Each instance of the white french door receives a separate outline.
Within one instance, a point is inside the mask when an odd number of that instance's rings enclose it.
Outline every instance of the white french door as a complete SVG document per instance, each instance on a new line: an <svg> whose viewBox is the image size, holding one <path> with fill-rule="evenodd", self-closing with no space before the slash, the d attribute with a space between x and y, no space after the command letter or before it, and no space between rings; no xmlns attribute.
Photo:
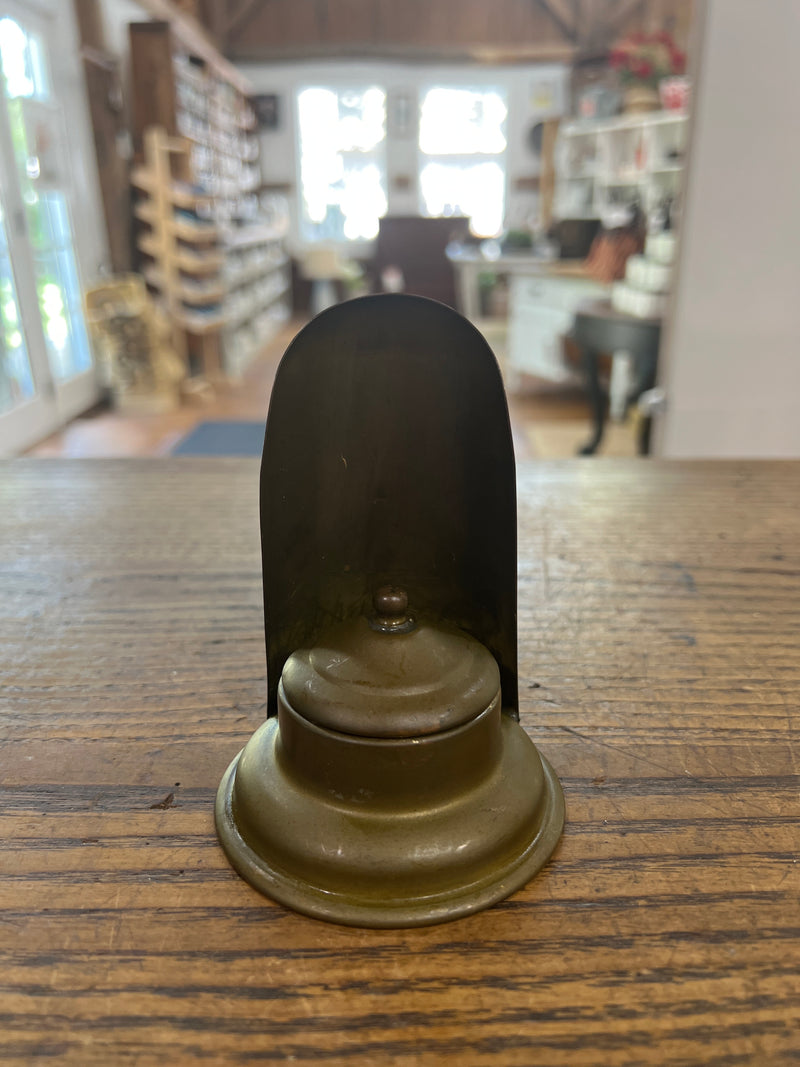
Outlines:
<svg viewBox="0 0 800 1067"><path fill-rule="evenodd" d="M67 88L60 86L51 59L55 52L60 18L48 3L38 9L28 1L0 0L0 317L0 455L18 452L40 439L91 404L98 391L83 312L73 213L74 192L65 112L60 102Z"/></svg>

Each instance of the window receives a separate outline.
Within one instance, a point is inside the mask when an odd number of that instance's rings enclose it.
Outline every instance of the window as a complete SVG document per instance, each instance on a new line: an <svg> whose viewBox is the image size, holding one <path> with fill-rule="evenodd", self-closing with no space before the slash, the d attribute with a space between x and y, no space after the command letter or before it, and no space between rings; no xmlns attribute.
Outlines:
<svg viewBox="0 0 800 1067"><path fill-rule="evenodd" d="M91 355L83 318L81 290L76 266L66 190L69 184L61 113L51 91L41 42L35 34L27 33L13 18L0 18L0 58L11 137L27 219L27 232L32 248L38 300L51 374L60 382L91 368Z"/></svg>
<svg viewBox="0 0 800 1067"><path fill-rule="evenodd" d="M488 237L497 235L502 230L505 207L506 104L504 91L497 89L438 87L429 88L422 98L419 132L421 211L428 216L466 215L471 218L471 228L476 235Z"/></svg>
<svg viewBox="0 0 800 1067"><path fill-rule="evenodd" d="M14 276L10 260L2 204L0 204L0 412L9 410L33 396L35 392L31 366L24 335L22 330Z"/></svg>
<svg viewBox="0 0 800 1067"><path fill-rule="evenodd" d="M381 88L373 87L338 89L328 87L307 87L298 92L298 115L301 191L300 235L308 241L370 240L377 236L380 217L387 211L385 143L386 131L386 94Z"/></svg>

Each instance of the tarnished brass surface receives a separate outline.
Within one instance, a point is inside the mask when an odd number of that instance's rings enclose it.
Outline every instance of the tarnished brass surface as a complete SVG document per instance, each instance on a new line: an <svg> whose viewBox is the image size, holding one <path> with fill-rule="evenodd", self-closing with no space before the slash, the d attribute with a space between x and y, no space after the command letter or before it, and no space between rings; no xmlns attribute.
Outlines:
<svg viewBox="0 0 800 1067"><path fill-rule="evenodd" d="M549 859L565 820L563 796L558 780L517 721L515 503L513 452L503 389L494 357L479 334L453 311L420 298L392 296L353 301L324 313L296 338L279 369L269 414L262 467L261 506L269 691L268 718L229 767L218 791L216 814L219 837L234 867L257 889L303 913L347 924L392 927L434 923L476 911L520 888Z"/></svg>
<svg viewBox="0 0 800 1067"><path fill-rule="evenodd" d="M413 625L378 625L374 615L341 624L319 638L311 649L298 650L289 657L283 668L282 683L286 699L298 713L316 724L346 733L377 737L413 737L449 729L479 715L492 701L499 700L500 682L498 666L486 648L461 630L404 615Z"/></svg>
<svg viewBox="0 0 800 1067"><path fill-rule="evenodd" d="M425 925L456 918L499 901L525 884L548 859L560 836L565 813L560 783L517 722L500 712L498 700L472 722L426 738L372 739L336 733L305 721L288 705L279 690L279 717L267 720L229 767L218 793L216 818L219 835L234 866L255 888L300 912L345 924L381 927Z"/></svg>

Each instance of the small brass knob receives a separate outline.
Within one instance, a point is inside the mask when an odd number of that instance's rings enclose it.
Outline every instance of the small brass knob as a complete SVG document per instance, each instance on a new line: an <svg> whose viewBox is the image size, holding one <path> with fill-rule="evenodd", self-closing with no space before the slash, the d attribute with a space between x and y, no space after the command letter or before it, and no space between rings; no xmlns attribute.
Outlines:
<svg viewBox="0 0 800 1067"><path fill-rule="evenodd" d="M396 586L389 584L378 588L373 595L373 606L375 614L370 620L370 624L373 629L389 633L405 633L414 628L415 624L413 617L408 613L408 595L404 590Z"/></svg>
<svg viewBox="0 0 800 1067"><path fill-rule="evenodd" d="M395 586L387 585L378 589L373 595L373 606L377 614L383 616L405 616L408 606L408 597L405 591Z"/></svg>

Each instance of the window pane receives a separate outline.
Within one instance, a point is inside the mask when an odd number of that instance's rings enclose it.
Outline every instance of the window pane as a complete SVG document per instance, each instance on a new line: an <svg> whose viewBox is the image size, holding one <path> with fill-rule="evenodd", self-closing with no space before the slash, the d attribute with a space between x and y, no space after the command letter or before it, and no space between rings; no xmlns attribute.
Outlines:
<svg viewBox="0 0 800 1067"><path fill-rule="evenodd" d="M17 300L15 284L9 257L3 213L0 206L0 412L7 411L33 397L35 390Z"/></svg>
<svg viewBox="0 0 800 1067"><path fill-rule="evenodd" d="M385 214L387 206L386 190L385 141L386 98L384 91L376 87L340 90L327 87L311 87L300 91L298 98L302 200L301 233L308 241L372 239L377 235L379 218Z"/></svg>
<svg viewBox="0 0 800 1067"><path fill-rule="evenodd" d="M17 22L9 17L0 18L0 53L7 97L13 98L32 98L43 100L48 98L49 92L41 46L37 38L27 34Z"/></svg>
<svg viewBox="0 0 800 1067"><path fill-rule="evenodd" d="M461 154L466 155L503 153L506 147L505 122L508 111L501 91L435 87L426 92L421 109L419 143L422 152L431 155Z"/></svg>
<svg viewBox="0 0 800 1067"><path fill-rule="evenodd" d="M50 92L41 43L10 17L0 20L0 47L6 102L20 186L25 206L28 237L32 247L39 307L51 371L56 380L65 380L91 367L91 355L83 316L81 290L73 247L73 234L65 188L67 180L60 164L59 153L61 115L57 105L49 102Z"/></svg>
<svg viewBox="0 0 800 1067"><path fill-rule="evenodd" d="M505 178L503 166L496 162L465 163L446 161L426 163L422 168L420 176L420 187L425 213L430 216L446 216L461 215L470 217L472 231L479 236L489 237L498 234L502 228L504 212L504 194Z"/></svg>
<svg viewBox="0 0 800 1067"><path fill-rule="evenodd" d="M82 313L81 292L71 246L59 248L56 241L47 241L35 251L34 257L39 303L51 371L57 380L63 380L89 368L91 364L91 356ZM37 203L36 207L58 195L51 193ZM41 215L48 222L51 217L47 211Z"/></svg>
<svg viewBox="0 0 800 1067"><path fill-rule="evenodd" d="M471 230L478 236L488 237L497 235L502 229L505 206L505 165L507 108L502 90L437 86L428 90L421 101L419 138L421 210L428 216L467 215L470 219Z"/></svg>

